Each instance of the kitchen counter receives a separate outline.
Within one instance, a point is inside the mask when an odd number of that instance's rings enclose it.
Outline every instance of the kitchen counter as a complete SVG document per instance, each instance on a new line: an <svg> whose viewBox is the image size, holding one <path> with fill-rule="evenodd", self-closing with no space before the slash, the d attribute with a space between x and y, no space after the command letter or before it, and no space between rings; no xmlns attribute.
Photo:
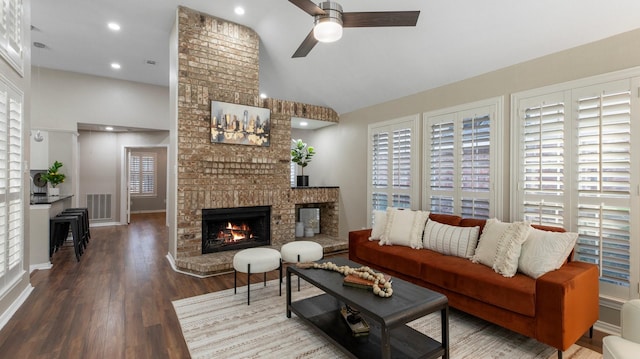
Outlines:
<svg viewBox="0 0 640 359"><path fill-rule="evenodd" d="M50 218L54 217L67 208L72 207L72 199L73 195L47 196L39 196L31 196L30 201L30 219L29 223L30 229L30 257L30 271L37 269L50 269L52 266L49 255L50 228Z"/></svg>
<svg viewBox="0 0 640 359"><path fill-rule="evenodd" d="M39 196L31 196L30 199L30 205L47 204L51 204L73 197L73 195L69 195L49 196L41 196L37 195Z"/></svg>

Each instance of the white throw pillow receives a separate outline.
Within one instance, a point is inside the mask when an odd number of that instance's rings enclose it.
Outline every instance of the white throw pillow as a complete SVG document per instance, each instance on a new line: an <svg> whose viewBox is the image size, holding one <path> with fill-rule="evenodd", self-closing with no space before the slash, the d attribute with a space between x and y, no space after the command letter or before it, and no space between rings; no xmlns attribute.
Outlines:
<svg viewBox="0 0 640 359"><path fill-rule="evenodd" d="M448 225L434 221L428 220L425 228L423 242L424 247L438 252L443 254L469 258L473 256L476 247L480 226L470 227L464 227Z"/></svg>
<svg viewBox="0 0 640 359"><path fill-rule="evenodd" d="M547 231L531 228L527 239L523 245L518 265L518 270L523 273L533 278L537 278L550 271L558 269L561 267L573 249L578 237L578 233L564 232L555 232Z"/></svg>
<svg viewBox="0 0 640 359"><path fill-rule="evenodd" d="M514 276L518 268L518 262L523 242L527 239L528 232L531 228L528 223L522 222L504 223L494 218L487 221L480 237L476 251L471 260L475 263L480 263L490 267L507 278Z"/></svg>
<svg viewBox="0 0 640 359"><path fill-rule="evenodd" d="M395 208L388 208L386 215L387 219L384 233L381 235L379 245L402 245L417 249L422 247L422 233L424 229L424 225L429 216L429 212L406 210L402 210Z"/></svg>
<svg viewBox="0 0 640 359"><path fill-rule="evenodd" d="M381 236L385 230L387 219L387 211L378 210L374 210L373 213L374 217L373 222L374 220L372 231L369 240L379 240Z"/></svg>

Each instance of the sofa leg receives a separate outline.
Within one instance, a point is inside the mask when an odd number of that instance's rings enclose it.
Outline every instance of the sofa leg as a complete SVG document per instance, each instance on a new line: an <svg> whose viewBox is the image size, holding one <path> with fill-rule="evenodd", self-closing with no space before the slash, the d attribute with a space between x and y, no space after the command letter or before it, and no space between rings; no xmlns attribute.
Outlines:
<svg viewBox="0 0 640 359"><path fill-rule="evenodd" d="M562 355L564 353L560 350L558 350L558 359L562 359Z"/></svg>
<svg viewBox="0 0 640 359"><path fill-rule="evenodd" d="M593 339L593 327L592 325L589 329L589 338Z"/></svg>

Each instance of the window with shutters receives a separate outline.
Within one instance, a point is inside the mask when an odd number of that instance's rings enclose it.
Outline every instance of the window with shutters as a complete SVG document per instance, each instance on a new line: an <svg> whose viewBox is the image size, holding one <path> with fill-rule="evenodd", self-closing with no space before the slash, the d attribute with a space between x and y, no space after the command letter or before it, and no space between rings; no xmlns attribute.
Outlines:
<svg viewBox="0 0 640 359"><path fill-rule="evenodd" d="M456 214L464 217L483 218L501 216L500 201L502 192L493 190L493 188L503 188L497 184L500 180L498 167L504 157L497 140L502 133L502 97L426 113L424 117L423 196L423 207L427 210L438 213Z"/></svg>
<svg viewBox="0 0 640 359"><path fill-rule="evenodd" d="M10 288L13 282L19 279L24 272L23 261L24 236L23 231L24 223L22 181L22 154L23 96L21 92L13 87L6 79L0 77L0 296Z"/></svg>
<svg viewBox="0 0 640 359"><path fill-rule="evenodd" d="M22 17L23 7L22 0L0 0L0 54L16 71L22 75L23 71L23 47L22 49L23 28Z"/></svg>
<svg viewBox="0 0 640 359"><path fill-rule="evenodd" d="M640 69L596 77L514 95L517 121L512 131L512 142L519 145L511 151L515 157L512 162L519 168L512 206L514 219L522 218L533 223L563 227L578 234L574 259L596 264L600 269L600 293L605 296L625 300L639 296L635 287L638 280L638 258L631 255L638 244L636 239L640 228L637 220L640 207L638 194L639 170L631 165L639 162L640 142L632 143L633 123L639 121L637 97L631 95L640 85Z"/></svg>
<svg viewBox="0 0 640 359"><path fill-rule="evenodd" d="M417 141L416 137L419 118L417 115L395 120L369 125L368 171L369 175L368 186L368 206L370 215L375 210L384 210L388 207L409 208L417 209L419 205L418 183L419 172L417 168L418 160Z"/></svg>
<svg viewBox="0 0 640 359"><path fill-rule="evenodd" d="M157 165L156 163L157 157L155 153L136 152L132 152L130 157L129 168L129 172L130 178L129 182L130 194L133 196L156 196L156 187Z"/></svg>

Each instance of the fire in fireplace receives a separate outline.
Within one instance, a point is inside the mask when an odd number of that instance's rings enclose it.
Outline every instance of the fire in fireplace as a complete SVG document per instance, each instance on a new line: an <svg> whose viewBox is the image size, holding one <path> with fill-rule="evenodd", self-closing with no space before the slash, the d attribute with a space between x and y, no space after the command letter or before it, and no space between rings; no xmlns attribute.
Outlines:
<svg viewBox="0 0 640 359"><path fill-rule="evenodd" d="M202 254L261 246L270 244L270 206L257 206L253 207L226 208L220 209L202 209Z"/></svg>

